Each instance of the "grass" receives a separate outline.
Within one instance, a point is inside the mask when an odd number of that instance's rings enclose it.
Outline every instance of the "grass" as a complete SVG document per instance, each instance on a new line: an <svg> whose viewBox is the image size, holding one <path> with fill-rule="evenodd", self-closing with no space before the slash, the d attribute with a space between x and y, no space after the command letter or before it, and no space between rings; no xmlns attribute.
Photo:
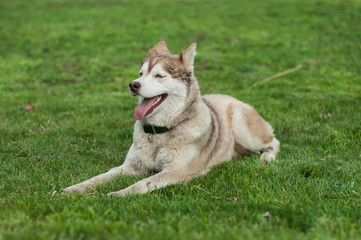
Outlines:
<svg viewBox="0 0 361 240"><path fill-rule="evenodd" d="M361 239L361 127L361 44L361 2L357 0L342 0L206 1L152 1L126 0L122 1L15 0L0 1L0 239L272 239ZM218 93L229 94L253 105L273 126L282 145L278 161L267 165L260 164L256 155L234 160L216 167L208 174L192 181L188 184L171 186L146 195L113 199L107 198L105 194L128 186L143 177L120 177L87 195L62 195L61 189L89 178L122 163L132 141L133 111L138 101L128 93L128 83L137 77L140 61L145 57L148 49L160 40L165 40L172 52L179 52L195 41L199 43L195 69L203 93ZM262 80L299 65L303 66L299 70L263 83ZM36 107L31 110L23 109L28 102Z"/></svg>

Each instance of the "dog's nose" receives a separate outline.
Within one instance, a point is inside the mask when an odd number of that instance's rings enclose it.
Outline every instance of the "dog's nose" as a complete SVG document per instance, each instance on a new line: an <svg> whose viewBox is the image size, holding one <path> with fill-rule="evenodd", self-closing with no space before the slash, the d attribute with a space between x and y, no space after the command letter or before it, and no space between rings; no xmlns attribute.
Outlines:
<svg viewBox="0 0 361 240"><path fill-rule="evenodd" d="M134 81L130 83L129 86L130 90L134 92L136 92L140 89L141 85L140 82L136 81Z"/></svg>

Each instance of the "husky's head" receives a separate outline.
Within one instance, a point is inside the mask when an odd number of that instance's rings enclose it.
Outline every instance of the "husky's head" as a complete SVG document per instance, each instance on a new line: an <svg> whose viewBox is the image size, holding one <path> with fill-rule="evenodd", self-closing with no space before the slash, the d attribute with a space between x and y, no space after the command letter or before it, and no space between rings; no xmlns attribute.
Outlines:
<svg viewBox="0 0 361 240"><path fill-rule="evenodd" d="M137 120L143 120L148 123L158 125L169 126L169 120L182 113L188 106L190 101L199 95L199 90L198 85L193 73L193 68L194 58L196 54L196 43L194 43L186 50L181 52L180 55L171 55L165 43L161 40L154 48L149 50L148 57L143 60L139 74L139 78L131 82L129 86L132 96L139 96L139 105L135 108L134 115Z"/></svg>

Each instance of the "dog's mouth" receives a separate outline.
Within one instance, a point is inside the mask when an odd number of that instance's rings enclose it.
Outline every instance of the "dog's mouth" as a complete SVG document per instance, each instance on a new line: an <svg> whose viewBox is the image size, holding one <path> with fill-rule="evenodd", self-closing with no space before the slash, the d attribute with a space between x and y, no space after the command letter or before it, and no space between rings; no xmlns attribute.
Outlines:
<svg viewBox="0 0 361 240"><path fill-rule="evenodd" d="M135 108L134 115L137 121L138 120L142 120L145 116L149 114L165 100L168 95L166 94L162 94L151 98L144 98L144 99L140 105Z"/></svg>

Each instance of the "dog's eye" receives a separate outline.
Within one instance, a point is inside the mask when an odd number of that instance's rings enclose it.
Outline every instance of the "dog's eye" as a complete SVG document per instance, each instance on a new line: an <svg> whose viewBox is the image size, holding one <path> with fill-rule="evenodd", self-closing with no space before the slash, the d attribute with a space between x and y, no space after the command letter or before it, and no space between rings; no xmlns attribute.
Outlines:
<svg viewBox="0 0 361 240"><path fill-rule="evenodd" d="M143 74L141 71L139 74L140 78Z"/></svg>
<svg viewBox="0 0 361 240"><path fill-rule="evenodd" d="M158 74L154 77L159 78L163 78L163 76L159 74Z"/></svg>

